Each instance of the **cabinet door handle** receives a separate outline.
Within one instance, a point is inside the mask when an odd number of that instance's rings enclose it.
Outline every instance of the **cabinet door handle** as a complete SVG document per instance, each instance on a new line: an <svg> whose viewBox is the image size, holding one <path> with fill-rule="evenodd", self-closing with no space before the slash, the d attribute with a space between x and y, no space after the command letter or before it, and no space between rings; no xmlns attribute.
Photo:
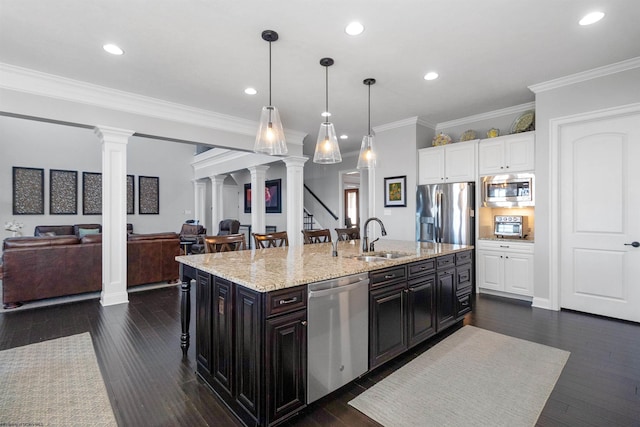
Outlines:
<svg viewBox="0 0 640 427"><path fill-rule="evenodd" d="M640 247L640 242L636 241L635 241L631 243L626 243L623 245L627 246L631 246L635 248L636 248Z"/></svg>
<svg viewBox="0 0 640 427"><path fill-rule="evenodd" d="M501 245L498 247L505 248L510 248L510 246L508 245Z"/></svg>
<svg viewBox="0 0 640 427"><path fill-rule="evenodd" d="M296 297L292 297L292 298L284 300L284 299L279 301L279 305L289 304L292 303L297 302L298 298Z"/></svg>
<svg viewBox="0 0 640 427"><path fill-rule="evenodd" d="M509 165L507 165L506 167L508 170L509 166Z"/></svg>
<svg viewBox="0 0 640 427"><path fill-rule="evenodd" d="M394 274L388 274L390 275L386 275L385 274L384 279L392 279L396 277L396 275Z"/></svg>

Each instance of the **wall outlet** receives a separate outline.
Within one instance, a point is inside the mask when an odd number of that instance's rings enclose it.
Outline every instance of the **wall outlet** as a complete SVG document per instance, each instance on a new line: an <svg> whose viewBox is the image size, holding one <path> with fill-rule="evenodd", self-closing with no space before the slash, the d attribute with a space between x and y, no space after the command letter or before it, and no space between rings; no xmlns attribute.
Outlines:
<svg viewBox="0 0 640 427"><path fill-rule="evenodd" d="M192 213L192 211L190 210L184 210L184 214L187 215L191 215Z"/></svg>

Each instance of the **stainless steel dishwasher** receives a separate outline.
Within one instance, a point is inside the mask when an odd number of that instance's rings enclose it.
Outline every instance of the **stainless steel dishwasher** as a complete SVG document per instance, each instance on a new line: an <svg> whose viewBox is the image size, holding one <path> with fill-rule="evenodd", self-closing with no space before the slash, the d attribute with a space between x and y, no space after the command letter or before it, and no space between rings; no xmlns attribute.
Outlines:
<svg viewBox="0 0 640 427"><path fill-rule="evenodd" d="M308 360L307 403L311 403L335 390L366 372L368 368L368 345L369 279L367 273L363 273L310 284L308 286Z"/></svg>

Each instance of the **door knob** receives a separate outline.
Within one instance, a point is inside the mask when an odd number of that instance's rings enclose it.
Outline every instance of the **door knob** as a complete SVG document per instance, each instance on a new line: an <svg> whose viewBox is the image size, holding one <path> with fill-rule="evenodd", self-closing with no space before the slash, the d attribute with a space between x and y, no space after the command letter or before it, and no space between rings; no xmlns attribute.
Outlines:
<svg viewBox="0 0 640 427"><path fill-rule="evenodd" d="M631 243L627 243L623 245L627 246L631 246L635 248L636 248L640 247L640 242L636 241L635 241Z"/></svg>

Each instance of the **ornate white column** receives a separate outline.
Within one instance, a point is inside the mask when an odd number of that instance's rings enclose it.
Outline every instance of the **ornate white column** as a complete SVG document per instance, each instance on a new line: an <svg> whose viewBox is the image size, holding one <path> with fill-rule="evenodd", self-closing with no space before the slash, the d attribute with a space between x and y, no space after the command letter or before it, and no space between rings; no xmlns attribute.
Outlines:
<svg viewBox="0 0 640 427"><path fill-rule="evenodd" d="M251 174L251 211L252 233L264 233L266 222L265 218L266 214L265 195L265 186L266 172L270 166L262 165L254 166L248 168Z"/></svg>
<svg viewBox="0 0 640 427"><path fill-rule="evenodd" d="M127 282L127 237L126 228L127 216L126 212L127 204L126 197L127 153L127 144L134 131L103 126L98 126L94 130L102 144L102 289L100 302L104 306L128 303Z"/></svg>
<svg viewBox="0 0 640 427"><path fill-rule="evenodd" d="M220 231L218 230L219 222L223 219L223 183L227 176L228 175L218 175L209 177L212 185L211 194L212 205L211 220L211 225L209 233L207 234L214 235Z"/></svg>
<svg viewBox="0 0 640 427"><path fill-rule="evenodd" d="M198 220L201 225L205 226L206 212L205 213L206 203L206 183L202 181L197 180L193 180L194 190L194 215L193 219Z"/></svg>
<svg viewBox="0 0 640 427"><path fill-rule="evenodd" d="M292 157L283 158L287 171L286 191L287 203L287 225L288 237L290 246L301 246L303 243L303 236L301 232L303 228L303 205L304 163L309 159L305 157Z"/></svg>

